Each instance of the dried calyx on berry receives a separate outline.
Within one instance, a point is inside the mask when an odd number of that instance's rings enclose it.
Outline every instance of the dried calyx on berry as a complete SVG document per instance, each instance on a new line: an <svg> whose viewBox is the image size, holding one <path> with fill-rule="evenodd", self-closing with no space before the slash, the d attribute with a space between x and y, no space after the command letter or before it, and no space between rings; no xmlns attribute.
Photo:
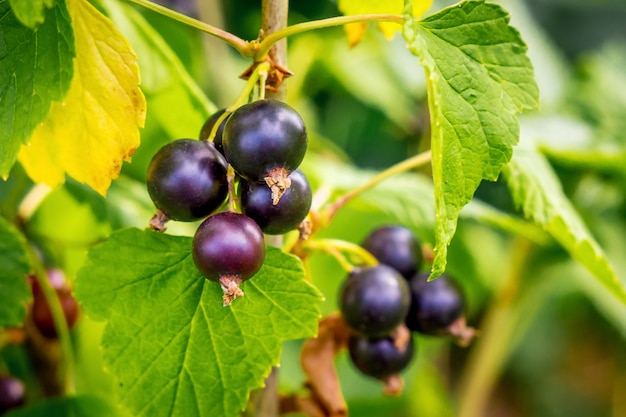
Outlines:
<svg viewBox="0 0 626 417"><path fill-rule="evenodd" d="M348 341L348 351L352 362L359 371L368 376L381 380L385 385L385 392L389 395L396 395L401 392L403 385L402 380L398 374L407 367L413 358L415 353L415 346L412 335L409 334L407 339L400 344L395 340L398 333L392 333L383 337L374 338L362 336L357 334L352 334Z"/></svg>
<svg viewBox="0 0 626 417"><path fill-rule="evenodd" d="M265 245L263 233L257 224L250 218L242 214L230 212L223 212L208 217L198 228L193 239L192 253L194 262L199 271L209 280L220 283L224 292L223 298L225 306L229 305L233 300L244 295L240 288L240 284L254 275L262 266L265 256Z"/></svg>
<svg viewBox="0 0 626 417"><path fill-rule="evenodd" d="M298 168L304 157L308 144L307 134L304 122L296 111L285 103L275 100L259 100L242 106L233 112L225 126L223 138L224 153L228 161L240 176L251 182L265 182L272 192L272 197L274 204L278 203L283 194L290 186L289 174Z"/></svg>
<svg viewBox="0 0 626 417"><path fill-rule="evenodd" d="M239 191L242 213L254 219L265 234L283 234L297 228L307 215L311 206L312 198L312 193L309 183L301 170L297 169L289 175L290 183L290 188L286 190L277 204L273 203L270 189L263 184L241 180L239 184Z"/></svg>

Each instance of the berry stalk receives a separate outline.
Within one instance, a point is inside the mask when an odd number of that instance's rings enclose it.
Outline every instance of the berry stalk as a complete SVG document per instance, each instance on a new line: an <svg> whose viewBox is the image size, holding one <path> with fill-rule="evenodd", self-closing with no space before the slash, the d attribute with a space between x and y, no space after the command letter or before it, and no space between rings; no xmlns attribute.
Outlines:
<svg viewBox="0 0 626 417"><path fill-rule="evenodd" d="M321 217L325 226L329 224L340 209L348 202L362 193L377 185L381 182L395 175L417 168L431 161L431 151L426 151L407 159L381 172L362 185L345 194L327 208Z"/></svg>
<svg viewBox="0 0 626 417"><path fill-rule="evenodd" d="M62 354L61 361L59 368L59 375L66 394L70 395L75 393L74 368L74 354L68 326L66 320L63 308L55 290L49 280L45 269L32 248L29 248L29 257L35 273L34 275L49 306L60 345Z"/></svg>

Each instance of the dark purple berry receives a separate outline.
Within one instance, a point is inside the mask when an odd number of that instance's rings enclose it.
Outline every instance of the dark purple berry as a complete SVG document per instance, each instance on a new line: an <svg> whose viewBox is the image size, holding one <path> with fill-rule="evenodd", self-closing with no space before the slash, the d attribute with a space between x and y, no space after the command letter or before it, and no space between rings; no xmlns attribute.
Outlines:
<svg viewBox="0 0 626 417"><path fill-rule="evenodd" d="M199 271L209 280L219 282L225 291L224 299L225 305L243 294L238 285L253 276L262 266L265 255L265 245L263 233L257 224L252 219L245 215L231 212L223 212L208 217L198 228L193 239L192 253L195 264Z"/></svg>
<svg viewBox="0 0 626 417"><path fill-rule="evenodd" d="M429 273L421 273L414 276L409 282L411 295L411 306L406 319L406 325L410 330L431 335L441 335L449 333L448 327L463 315L464 307L464 299L460 290L448 276L443 275L433 281L428 282Z"/></svg>
<svg viewBox="0 0 626 417"><path fill-rule="evenodd" d="M201 129L199 137L200 140L208 140L212 130L218 120L224 113L226 109L220 109L215 113L210 116L205 122ZM222 155L224 154L223 147L223 135L224 129L228 116L220 123L217 129L213 141L214 146Z"/></svg>
<svg viewBox="0 0 626 417"><path fill-rule="evenodd" d="M0 376L0 415L7 411L19 407L24 403L25 397L25 388L23 383L19 379L9 376Z"/></svg>
<svg viewBox="0 0 626 417"><path fill-rule="evenodd" d="M264 233L271 234L283 234L298 227L309 211L312 200L312 192L309 184L304 174L298 169L290 174L291 185L282 196L277 204L273 204L272 191L263 183L251 182L241 179L239 189L242 212L256 221Z"/></svg>
<svg viewBox="0 0 626 417"><path fill-rule="evenodd" d="M409 309L410 297L407 282L392 268L381 264L373 267L369 267L356 270L345 280L340 291L339 300L340 309L345 322L349 327L365 336L384 336L403 323Z"/></svg>
<svg viewBox="0 0 626 417"><path fill-rule="evenodd" d="M296 169L303 159L307 148L307 134L304 122L295 110L285 103L275 100L260 100L242 106L231 115L225 127L223 141L225 155L228 161L239 175L250 181L263 181L274 169L284 169L288 174Z"/></svg>
<svg viewBox="0 0 626 417"><path fill-rule="evenodd" d="M227 176L227 163L222 155L208 142L189 139L181 139L169 143L164 146L155 154L150 163L147 175L147 186L149 194L155 205L161 211L170 219L184 221L191 221L200 219L207 216L223 203L228 193Z"/></svg>
<svg viewBox="0 0 626 417"><path fill-rule="evenodd" d="M382 379L399 373L409 364L414 355L414 343L412 338L410 338L408 344L402 349L395 345L392 337L373 338L369 338L357 335L351 335L348 342L348 349L350 357L354 365L364 374L375 378Z"/></svg>
<svg viewBox="0 0 626 417"><path fill-rule="evenodd" d="M422 249L420 243L410 230L402 226L385 226L372 231L363 242L362 246L372 254L381 263L389 266L395 269L408 280L418 272L423 259Z"/></svg>

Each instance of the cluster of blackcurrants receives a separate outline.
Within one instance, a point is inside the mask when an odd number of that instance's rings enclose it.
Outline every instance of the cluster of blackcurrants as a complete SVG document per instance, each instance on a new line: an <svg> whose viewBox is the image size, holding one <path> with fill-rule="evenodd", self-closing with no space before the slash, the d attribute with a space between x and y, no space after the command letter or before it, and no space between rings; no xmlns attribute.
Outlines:
<svg viewBox="0 0 626 417"><path fill-rule="evenodd" d="M304 122L296 111L285 103L275 100L260 100L243 105L230 114L224 109L212 115L201 128L200 140L180 139L166 144L154 156L149 165L147 176L148 192L158 210L151 222L152 228L162 231L166 220L194 221L206 218L199 226L193 238L192 254L196 267L208 279L220 283L224 292L224 306L243 295L239 285L254 275L262 266L265 256L264 234L282 234L298 228L309 212L312 198L311 188L305 176L298 168L306 153L308 141ZM236 212L232 199L236 186L241 212ZM230 194L229 208L215 214L225 203ZM229 164L236 175L229 175Z"/></svg>
<svg viewBox="0 0 626 417"><path fill-rule="evenodd" d="M343 283L339 296L340 311L346 324L351 330L348 345L349 355L354 365L364 374L384 381L402 371L412 360L415 350L414 342L411 331L429 335L448 335L456 337L461 344L468 343L474 330L465 326L464 311L464 298L459 288L445 275L428 283L429 273L419 272L424 258L420 242L409 229L401 226L385 226L372 231L361 245L381 262L375 266L354 269Z"/></svg>

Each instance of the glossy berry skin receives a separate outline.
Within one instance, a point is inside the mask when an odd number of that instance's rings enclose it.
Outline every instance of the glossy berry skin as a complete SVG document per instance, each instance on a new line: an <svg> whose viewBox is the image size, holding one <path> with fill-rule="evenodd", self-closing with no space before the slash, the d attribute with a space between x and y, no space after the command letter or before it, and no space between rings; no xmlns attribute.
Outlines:
<svg viewBox="0 0 626 417"><path fill-rule="evenodd" d="M409 310L410 297L407 282L391 267L380 264L379 265L355 270L344 282L340 290L339 301L340 310L347 325L352 329L365 336L384 336L388 334L398 326L403 323Z"/></svg>
<svg viewBox="0 0 626 417"><path fill-rule="evenodd" d="M272 191L263 183L251 182L241 179L239 187L240 200L243 213L253 219L261 228L265 234L283 234L298 227L310 210L312 199L312 192L309 184L304 174L298 169L290 174L291 186L285 192L275 206L272 201Z"/></svg>
<svg viewBox="0 0 626 417"><path fill-rule="evenodd" d="M206 120L201 129L199 137L200 140L204 141L208 140L211 132L219 118L223 115L226 109L220 109ZM215 149L219 151L224 156L223 145L223 135L224 129L228 116L222 122L217 129L214 137L213 142Z"/></svg>
<svg viewBox="0 0 626 417"><path fill-rule="evenodd" d="M407 280L414 276L419 270L423 260L421 244L410 230L401 226L383 226L371 232L362 243L362 247L369 251L381 263L387 265L397 270Z"/></svg>
<svg viewBox="0 0 626 417"><path fill-rule="evenodd" d="M356 368L366 375L376 378L381 379L397 374L403 370L411 361L414 355L415 346L412 337L404 350L400 350L395 344L391 337L373 338L369 338L357 335L351 335L348 342L348 349L351 360Z"/></svg>
<svg viewBox="0 0 626 417"><path fill-rule="evenodd" d="M446 334L449 326L463 315L464 307L464 298L459 288L445 275L441 276L434 281L428 282L429 273L422 273L414 276L410 281L411 297L411 306L406 321L407 327L411 330L430 335L439 335Z"/></svg>
<svg viewBox="0 0 626 417"><path fill-rule="evenodd" d="M250 218L242 214L229 212L223 212L208 217L198 228L193 238L192 255L196 266L203 275L210 280L218 282L221 276L231 276L236 277L243 281L253 276L262 266L265 255L265 245L263 233L257 224Z"/></svg>
<svg viewBox="0 0 626 417"><path fill-rule="evenodd" d="M170 219L182 221L194 221L207 216L223 203L228 193L227 177L227 163L223 156L208 142L189 139L179 139L165 145L155 154L150 163L147 175L147 186L149 194L155 205L159 209Z"/></svg>
<svg viewBox="0 0 626 417"><path fill-rule="evenodd" d="M274 100L260 100L242 106L231 115L225 127L223 141L224 151L226 158L240 176L251 181L261 181L274 168L285 168L288 172L292 172L299 166L305 155L308 143L306 129L303 121L296 111L288 105L280 101Z"/></svg>
<svg viewBox="0 0 626 417"><path fill-rule="evenodd" d="M25 395L25 388L23 383L19 379L9 376L0 376L0 414L2 414L9 410L19 407L24 403Z"/></svg>

